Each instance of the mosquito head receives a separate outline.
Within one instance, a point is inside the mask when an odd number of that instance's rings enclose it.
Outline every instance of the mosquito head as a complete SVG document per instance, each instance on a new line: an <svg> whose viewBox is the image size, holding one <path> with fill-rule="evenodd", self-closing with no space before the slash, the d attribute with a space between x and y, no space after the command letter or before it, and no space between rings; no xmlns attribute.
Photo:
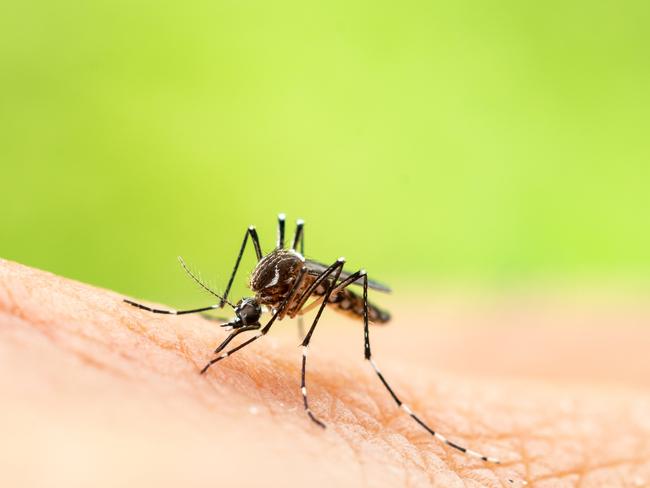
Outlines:
<svg viewBox="0 0 650 488"><path fill-rule="evenodd" d="M235 307L236 319L241 326L253 325L258 323L262 313L261 306L256 298L244 298L237 303Z"/></svg>

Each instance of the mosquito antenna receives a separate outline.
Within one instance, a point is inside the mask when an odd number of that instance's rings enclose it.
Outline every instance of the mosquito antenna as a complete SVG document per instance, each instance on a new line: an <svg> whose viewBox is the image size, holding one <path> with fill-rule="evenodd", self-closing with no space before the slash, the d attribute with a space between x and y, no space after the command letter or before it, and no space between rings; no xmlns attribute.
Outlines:
<svg viewBox="0 0 650 488"><path fill-rule="evenodd" d="M178 256L178 260L185 271L198 285L206 291L229 305L234 309L235 307L231 302L225 299L214 291L209 287L198 277L193 273L186 264L181 256Z"/></svg>

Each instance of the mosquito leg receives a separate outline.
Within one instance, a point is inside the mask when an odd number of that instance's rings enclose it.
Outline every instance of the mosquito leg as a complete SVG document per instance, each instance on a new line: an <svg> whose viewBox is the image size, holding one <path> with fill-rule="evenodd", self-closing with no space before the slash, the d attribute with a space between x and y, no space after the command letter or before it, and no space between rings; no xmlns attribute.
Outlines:
<svg viewBox="0 0 650 488"><path fill-rule="evenodd" d="M337 296L335 295L351 284L358 280L362 280L362 276L361 271L357 271L357 272L351 275L340 282L331 292L331 296ZM300 309L300 313L299 317L310 311L320 305L323 300L324 300L324 296L321 296L316 299Z"/></svg>
<svg viewBox="0 0 650 488"><path fill-rule="evenodd" d="M128 299L124 299L123 301L135 307L151 312L160 314L179 315L195 313L203 312L216 309L221 308L220 304L211 305L211 306L194 309L184 310L178 310L158 309L154 308L132 301Z"/></svg>
<svg viewBox="0 0 650 488"><path fill-rule="evenodd" d="M302 268L290 292L281 304L275 311L268 323L256 335L237 346L225 352L209 361L200 372L200 374L204 374L212 365L231 355L237 351L245 347L259 338L267 334L273 324L283 311L295 294L303 280L306 272L306 268Z"/></svg>
<svg viewBox="0 0 650 488"><path fill-rule="evenodd" d="M445 436L435 431L431 428L412 411L408 405L402 402L385 378L372 358L369 336L368 309L368 301L367 297L368 281L365 271L360 270L363 277L364 327L364 353L365 359L369 361L380 380L398 406L403 410L419 424L423 428L438 440L453 448L470 456L489 462L499 464L499 460L493 457L489 457L448 440Z"/></svg>
<svg viewBox="0 0 650 488"><path fill-rule="evenodd" d="M300 253L304 255L304 234L303 230L304 226L304 222L301 218L296 221L296 229L294 235L292 246L292 250L297 250L299 244L300 246Z"/></svg>
<svg viewBox="0 0 650 488"><path fill-rule="evenodd" d="M250 236L254 246L256 255L258 261L262 259L262 253L257 232L254 226L250 226L247 230L243 241L235 264L229 280L222 300L220 303L222 307L227 301L228 296L243 255L250 234Z"/></svg>
<svg viewBox="0 0 650 488"><path fill-rule="evenodd" d="M135 307L155 313L174 315L178 315L203 312L222 308L226 303L233 307L235 306L226 299L233 281L243 254L248 238L250 233L258 256L261 256L261 251L259 245L259 240L255 229L251 226L247 231L234 268L225 293L223 297L219 295L210 288L192 272L180 256L178 258L181 265L188 275L205 290L220 300L218 304L195 309L183 310L176 310L156 309L127 299L122 300Z"/></svg>
<svg viewBox="0 0 650 488"><path fill-rule="evenodd" d="M317 418L311 411L308 403L306 383L306 366L309 343L331 293L335 286L343 267L345 259L340 257L335 263L322 273L316 281L326 279L330 274L334 273L334 277L329 283L323 300L309 330L302 343L301 392L303 397L304 407L305 411L311 420L320 427L325 428L325 424Z"/></svg>
<svg viewBox="0 0 650 488"><path fill-rule="evenodd" d="M214 354L218 353L226 347L235 337L241 333L245 332L259 329L262 325L260 323L252 325L238 328L232 331L224 341L215 349Z"/></svg>
<svg viewBox="0 0 650 488"><path fill-rule="evenodd" d="M339 267L342 269L342 266L345 261L345 259L341 257L333 264L321 272L311 285L303 292L297 300L297 305L295 310L301 310L305 303L307 301L314 291L325 280ZM340 273L340 271L337 275L337 280Z"/></svg>
<svg viewBox="0 0 650 488"><path fill-rule="evenodd" d="M276 247L281 250L284 246L285 230L285 223L286 217L284 213L280 213L278 216L278 224L277 243Z"/></svg>
<svg viewBox="0 0 650 488"><path fill-rule="evenodd" d="M200 374L206 373L209 368L214 364L227 357L237 351L245 347L256 340L264 334L260 331L258 334L242 343L234 348L214 358L207 363L200 372Z"/></svg>

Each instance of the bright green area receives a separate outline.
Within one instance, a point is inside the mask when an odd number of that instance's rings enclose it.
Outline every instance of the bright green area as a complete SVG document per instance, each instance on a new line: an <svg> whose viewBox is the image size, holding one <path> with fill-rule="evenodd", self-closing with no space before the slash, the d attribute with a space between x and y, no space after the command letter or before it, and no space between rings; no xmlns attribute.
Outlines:
<svg viewBox="0 0 650 488"><path fill-rule="evenodd" d="M329 262L341 255L386 281L428 280L438 283L464 279L494 284L556 276L572 278L645 278L650 268L650 3L646 1L491 2L475 1L356 2L246 1L156 2L103 0L90 2L6 1L0 16L0 256L139 296L178 303L178 296L202 303L174 261L179 253L215 283L223 287L247 225L256 223L266 247L272 247L276 212L307 220L307 254Z"/></svg>

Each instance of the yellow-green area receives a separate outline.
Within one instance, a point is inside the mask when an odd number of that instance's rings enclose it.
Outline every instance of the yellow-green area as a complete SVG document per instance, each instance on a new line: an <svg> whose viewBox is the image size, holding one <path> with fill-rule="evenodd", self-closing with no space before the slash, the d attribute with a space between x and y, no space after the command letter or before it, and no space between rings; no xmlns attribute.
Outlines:
<svg viewBox="0 0 650 488"><path fill-rule="evenodd" d="M168 2L101 0L91 2L26 0L4 2L0 16L0 256L135 295L172 302L194 295L174 259L179 253L220 289L224 286L247 225L256 223L266 251L274 245L276 213L306 219L306 254L327 262L346 255L352 267L364 266L371 275L389 282L467 280L491 284L534 281L544 277L644 279L650 270L650 5L649 1L408 1L404 2L204 1ZM242 282L253 260L246 258Z"/></svg>

